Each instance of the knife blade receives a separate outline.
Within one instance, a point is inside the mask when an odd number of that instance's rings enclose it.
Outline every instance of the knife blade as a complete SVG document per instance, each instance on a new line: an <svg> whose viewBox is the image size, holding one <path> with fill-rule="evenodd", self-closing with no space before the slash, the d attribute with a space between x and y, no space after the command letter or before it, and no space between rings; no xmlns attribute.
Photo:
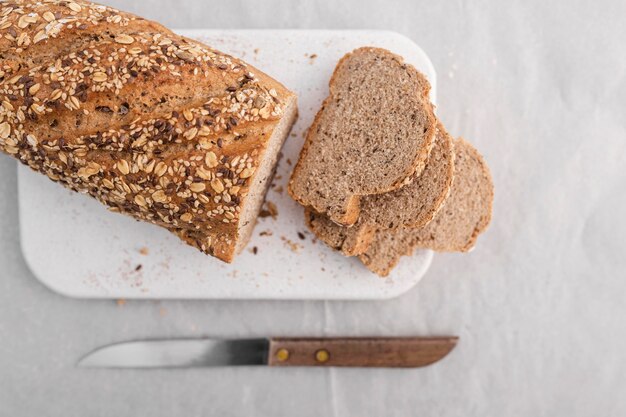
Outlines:
<svg viewBox="0 0 626 417"><path fill-rule="evenodd" d="M397 367L419 367L429 365L445 357L457 344L458 337L409 337L387 338L363 337L361 338L306 338L204 339L173 339L130 341L100 347L89 353L78 362L79 367L129 368L176 368L254 365L283 366Z"/></svg>

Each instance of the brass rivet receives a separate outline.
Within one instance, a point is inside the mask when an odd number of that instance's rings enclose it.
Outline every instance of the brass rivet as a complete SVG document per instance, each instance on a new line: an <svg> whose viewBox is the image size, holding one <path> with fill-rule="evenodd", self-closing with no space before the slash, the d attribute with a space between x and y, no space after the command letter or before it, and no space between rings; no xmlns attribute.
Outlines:
<svg viewBox="0 0 626 417"><path fill-rule="evenodd" d="M315 352L315 358L318 362L323 363L327 362L330 358L330 356L329 352L325 349L321 349Z"/></svg>
<svg viewBox="0 0 626 417"><path fill-rule="evenodd" d="M282 362L286 361L289 357L290 353L289 352L287 349L282 348L278 350L277 349L275 356L278 361Z"/></svg>

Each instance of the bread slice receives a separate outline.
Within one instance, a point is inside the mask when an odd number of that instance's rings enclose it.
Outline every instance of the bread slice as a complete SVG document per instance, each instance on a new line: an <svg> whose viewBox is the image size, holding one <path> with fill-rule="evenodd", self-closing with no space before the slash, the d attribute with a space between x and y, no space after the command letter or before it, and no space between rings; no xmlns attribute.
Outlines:
<svg viewBox="0 0 626 417"><path fill-rule="evenodd" d="M370 227L359 222L351 227L342 226L335 223L329 219L326 215L318 213L309 207L305 208L305 222L310 230L314 233L316 237L333 249L339 251L346 256L353 256L365 252L374 238L376 231L376 227Z"/></svg>
<svg viewBox="0 0 626 417"><path fill-rule="evenodd" d="M298 202L328 216L334 222L344 225L353 225L359 217L361 196L389 192L402 186L414 174L422 171L434 141L435 119L428 97L430 86L426 78L413 67L403 62L402 58L384 49L365 47L349 53L340 60L330 81L330 94L323 104L308 132L306 140L288 186L289 193Z"/></svg>
<svg viewBox="0 0 626 417"><path fill-rule="evenodd" d="M385 277L398 262L401 256L412 254L415 248L426 248L438 251L456 251L465 252L473 247L479 234L487 228L491 219L494 194L491 176L488 168L482 157L472 145L460 138L455 143L455 174L450 194L444 206L429 224L419 229L404 228L396 231L386 230L377 231L374 240L365 253L359 255L360 260L372 271Z"/></svg>
<svg viewBox="0 0 626 417"><path fill-rule="evenodd" d="M443 126L439 122L435 136L435 143L423 172L409 184L397 190L388 193L368 196L363 198L360 218L354 226L346 227L335 224L325 216L309 209L306 213L306 221L309 227L318 238L347 256L359 255L366 250L378 229L395 229L403 227L422 227L431 221L444 203L449 194L453 182L454 160L453 138L448 134Z"/></svg>

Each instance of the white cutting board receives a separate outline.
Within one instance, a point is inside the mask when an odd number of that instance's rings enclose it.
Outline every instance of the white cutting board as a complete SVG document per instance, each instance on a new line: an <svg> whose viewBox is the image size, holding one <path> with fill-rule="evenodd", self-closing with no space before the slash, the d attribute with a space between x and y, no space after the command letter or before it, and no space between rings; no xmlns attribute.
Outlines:
<svg viewBox="0 0 626 417"><path fill-rule="evenodd" d="M274 187L266 197L278 207L278 219L260 218L248 247L230 264L226 264L182 243L178 238L161 228L110 212L92 198L71 192L22 166L18 169L21 242L25 259L37 278L52 290L71 297L106 298L251 299L383 299L400 295L415 285L427 270L433 257L432 251L418 251L413 257L404 257L386 280L371 273L356 259L343 257L320 242L315 242L304 224L303 209L289 198L286 192L276 192L281 186L284 191L292 168L287 161L296 162L303 142L303 134L328 92L328 81L337 61L346 53L358 47L368 45L384 47L402 56L426 75L432 84L431 97L434 102L436 94L435 71L427 55L411 40L395 32L371 31L178 30L180 34L201 40L218 49L241 58L279 80L298 94L300 111L298 120L285 144Z"/></svg>

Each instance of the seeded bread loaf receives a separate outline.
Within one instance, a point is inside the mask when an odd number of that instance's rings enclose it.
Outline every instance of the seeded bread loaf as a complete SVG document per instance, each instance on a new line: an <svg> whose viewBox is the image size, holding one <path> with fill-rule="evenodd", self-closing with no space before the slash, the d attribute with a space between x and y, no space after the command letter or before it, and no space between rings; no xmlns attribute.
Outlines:
<svg viewBox="0 0 626 417"><path fill-rule="evenodd" d="M330 94L323 104L308 132L300 157L290 180L288 189L291 196L304 206L311 206L316 212L325 214L334 222L344 225L352 225L358 220L360 209L359 199L363 196L389 192L403 186L411 176L422 171L433 143L435 127L435 119L428 95L430 85L423 75L396 55L380 48L364 47L347 54L340 60L329 83Z"/></svg>
<svg viewBox="0 0 626 417"><path fill-rule="evenodd" d="M471 144L460 138L455 143L454 178L450 194L443 207L429 224L422 228L416 229L405 228L397 230L379 230L365 253L358 256L371 271L385 277L398 262L401 256L412 254L415 248L425 248L437 251L467 251L473 247L479 234L487 228L491 219L493 200L494 196L492 179L488 168L483 158Z"/></svg>
<svg viewBox="0 0 626 417"><path fill-rule="evenodd" d="M362 254L367 249L373 238L376 230L395 229L403 227L417 228L422 227L431 221L444 203L452 186L454 167L453 139L438 122L435 143L423 172L409 184L389 193L367 196L362 199L361 215L355 225L348 227L338 225L323 215L307 209L305 217L309 227L318 238L347 256Z"/></svg>
<svg viewBox="0 0 626 417"><path fill-rule="evenodd" d="M107 7L84 1L34 1L10 0L0 4L0 149L68 188L92 195L111 209L165 227L188 243L227 262L244 246L251 232L281 146L296 116L296 97L282 85L245 63L194 41L176 35L159 24Z"/></svg>

